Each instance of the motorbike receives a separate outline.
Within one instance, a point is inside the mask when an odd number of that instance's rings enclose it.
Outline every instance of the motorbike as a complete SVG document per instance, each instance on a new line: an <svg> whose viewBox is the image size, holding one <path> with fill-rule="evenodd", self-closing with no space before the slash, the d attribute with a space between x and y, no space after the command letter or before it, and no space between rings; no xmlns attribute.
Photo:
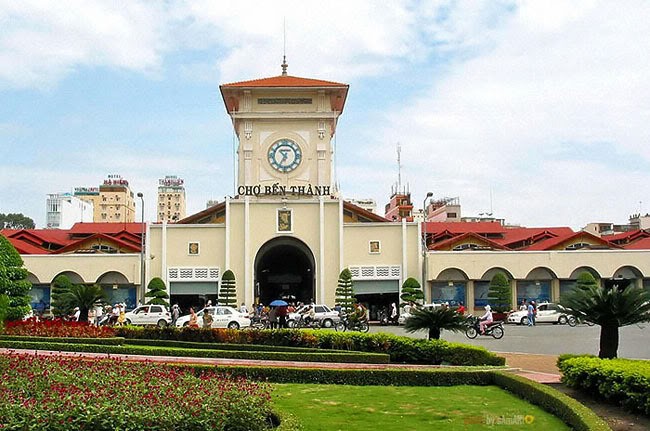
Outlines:
<svg viewBox="0 0 650 431"><path fill-rule="evenodd" d="M382 310L384 309L380 310L378 314L378 318L380 325L385 326L386 326L390 323L389 322L388 316L386 310Z"/></svg>
<svg viewBox="0 0 650 431"><path fill-rule="evenodd" d="M343 315L340 320L335 326L336 331L340 331L342 332L348 330L353 331L357 331L367 333L369 330L369 323L365 320L350 320L347 315Z"/></svg>
<svg viewBox="0 0 650 431"><path fill-rule="evenodd" d="M594 323L575 316L569 316L567 320L567 324L572 327L574 327L578 324L584 323L588 325L588 326L592 326L596 325Z"/></svg>
<svg viewBox="0 0 650 431"><path fill-rule="evenodd" d="M496 339L500 339L504 336L504 332L503 321L495 321L486 326L484 334L480 335L491 336ZM467 320L468 326L465 332L465 334L468 338L473 339L477 337L480 333L480 318L473 316L469 316Z"/></svg>

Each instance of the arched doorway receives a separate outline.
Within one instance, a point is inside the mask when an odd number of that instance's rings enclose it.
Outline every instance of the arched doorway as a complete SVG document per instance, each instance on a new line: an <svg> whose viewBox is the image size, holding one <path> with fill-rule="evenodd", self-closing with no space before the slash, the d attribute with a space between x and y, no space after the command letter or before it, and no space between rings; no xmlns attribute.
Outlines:
<svg viewBox="0 0 650 431"><path fill-rule="evenodd" d="M308 303L313 301L315 297L315 262L313 254L307 245L297 239L289 237L279 237L269 241L260 248L255 259L255 295L262 304L269 304L272 300L288 297L292 301Z"/></svg>

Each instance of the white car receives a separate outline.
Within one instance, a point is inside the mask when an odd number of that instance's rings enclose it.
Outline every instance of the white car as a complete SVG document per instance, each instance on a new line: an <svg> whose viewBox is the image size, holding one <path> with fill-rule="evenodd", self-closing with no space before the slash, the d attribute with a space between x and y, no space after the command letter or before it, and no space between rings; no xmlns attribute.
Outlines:
<svg viewBox="0 0 650 431"><path fill-rule="evenodd" d="M321 304L316 304L311 306L314 308L315 313L314 320L319 322L319 326L326 328L331 328L341 320L338 312L329 308L328 306ZM299 319L302 312L306 311L309 305L304 305L292 313L289 313L287 317L287 325L290 329L293 327L295 322Z"/></svg>
<svg viewBox="0 0 650 431"><path fill-rule="evenodd" d="M202 309L196 313L198 326L201 328L203 327L203 317L205 313L209 313L213 316L212 328L219 328L238 329L248 327L252 324L249 315L240 312L232 307L224 306L213 306ZM176 322L176 327L186 327L189 323L190 315L185 315L178 318Z"/></svg>
<svg viewBox="0 0 650 431"><path fill-rule="evenodd" d="M135 325L156 325L162 327L169 325L171 322L171 315L169 310L164 305L142 305L129 312L125 313L125 323Z"/></svg>
<svg viewBox="0 0 650 431"><path fill-rule="evenodd" d="M407 319L412 315L408 312L402 312L398 317L398 325L404 325L406 320ZM426 304L420 307L424 309L429 309L433 310L434 309L442 306L444 304L437 303L434 303L430 304Z"/></svg>
<svg viewBox="0 0 650 431"><path fill-rule="evenodd" d="M568 317L558 304L552 303L541 303L537 305L537 313L535 317L535 323L542 323L565 324L568 322ZM507 318L507 323L515 323L519 325L528 325L528 312L525 310L521 310L510 313Z"/></svg>

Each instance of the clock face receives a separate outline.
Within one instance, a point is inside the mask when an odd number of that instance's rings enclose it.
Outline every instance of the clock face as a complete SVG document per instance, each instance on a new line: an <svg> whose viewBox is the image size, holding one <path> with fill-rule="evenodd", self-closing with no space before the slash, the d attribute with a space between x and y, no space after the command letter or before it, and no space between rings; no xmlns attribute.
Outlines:
<svg viewBox="0 0 650 431"><path fill-rule="evenodd" d="M302 153L300 148L294 141L287 139L282 139L275 142L270 148L268 154L268 160L272 167L278 171L286 173L293 171L299 166L302 158Z"/></svg>

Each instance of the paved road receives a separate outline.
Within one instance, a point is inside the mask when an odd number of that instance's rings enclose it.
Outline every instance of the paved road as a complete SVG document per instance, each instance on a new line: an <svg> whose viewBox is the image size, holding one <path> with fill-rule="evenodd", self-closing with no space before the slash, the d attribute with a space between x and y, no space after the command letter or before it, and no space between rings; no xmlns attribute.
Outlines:
<svg viewBox="0 0 650 431"><path fill-rule="evenodd" d="M443 332L442 338L449 341L482 346L494 352L517 352L555 355L564 353L589 354L598 354L600 326L589 327L583 324L573 328L566 325L541 324L534 327L511 325L505 325L505 336L500 340L496 340L491 337L479 337L471 341L462 333ZM650 323L638 326L634 325L621 328L619 334L619 343L618 357L650 359ZM426 332L414 334L407 334L402 327L388 326L371 326L370 332L386 332L420 338L426 338Z"/></svg>

